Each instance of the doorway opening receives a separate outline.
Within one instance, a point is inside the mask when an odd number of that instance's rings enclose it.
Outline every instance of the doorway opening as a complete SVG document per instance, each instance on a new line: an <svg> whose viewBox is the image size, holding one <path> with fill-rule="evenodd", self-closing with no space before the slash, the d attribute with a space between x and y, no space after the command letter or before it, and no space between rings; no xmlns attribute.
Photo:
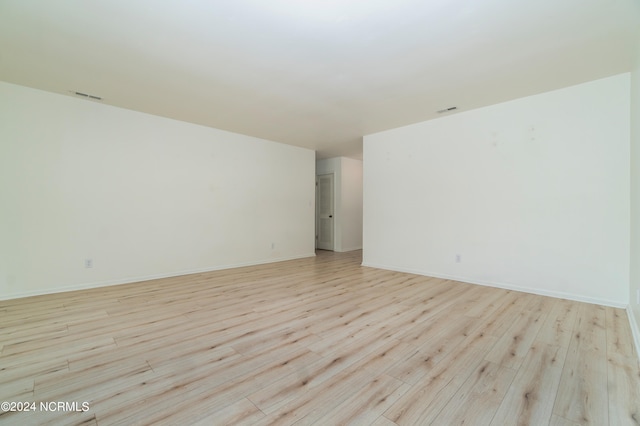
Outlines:
<svg viewBox="0 0 640 426"><path fill-rule="evenodd" d="M316 249L327 250L334 251L334 229L335 225L334 208L334 174L330 173L316 176Z"/></svg>

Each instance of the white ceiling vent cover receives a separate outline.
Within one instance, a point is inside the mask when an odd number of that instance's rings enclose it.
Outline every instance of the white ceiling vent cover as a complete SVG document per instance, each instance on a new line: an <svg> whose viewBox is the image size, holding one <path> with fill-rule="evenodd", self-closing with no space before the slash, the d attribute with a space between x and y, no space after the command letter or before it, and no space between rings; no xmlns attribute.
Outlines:
<svg viewBox="0 0 640 426"><path fill-rule="evenodd" d="M81 92L76 91L72 91L70 92L77 96L89 99L100 101L102 100L102 97L94 95L88 94Z"/></svg>

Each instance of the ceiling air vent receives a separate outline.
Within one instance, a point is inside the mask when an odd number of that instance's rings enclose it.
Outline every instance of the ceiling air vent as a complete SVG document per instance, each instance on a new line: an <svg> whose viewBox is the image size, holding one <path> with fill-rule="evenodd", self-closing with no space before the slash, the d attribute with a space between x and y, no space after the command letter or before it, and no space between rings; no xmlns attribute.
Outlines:
<svg viewBox="0 0 640 426"><path fill-rule="evenodd" d="M451 107L443 109L437 111L439 114L448 112L458 109L456 108L458 107L454 106L452 107Z"/></svg>
<svg viewBox="0 0 640 426"><path fill-rule="evenodd" d="M101 99L103 98L95 95L88 94L81 92L76 91L70 91L77 96L95 100L99 101L103 100Z"/></svg>

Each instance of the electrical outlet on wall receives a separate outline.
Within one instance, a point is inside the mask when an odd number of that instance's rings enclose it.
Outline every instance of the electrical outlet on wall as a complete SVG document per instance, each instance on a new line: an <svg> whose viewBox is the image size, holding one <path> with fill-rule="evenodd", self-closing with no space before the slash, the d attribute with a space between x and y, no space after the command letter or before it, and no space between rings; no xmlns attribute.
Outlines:
<svg viewBox="0 0 640 426"><path fill-rule="evenodd" d="M85 268L92 268L93 266L93 260L90 258L86 258L84 262Z"/></svg>
<svg viewBox="0 0 640 426"><path fill-rule="evenodd" d="M455 258L455 262L457 263L461 263L461 256L460 254L456 254Z"/></svg>

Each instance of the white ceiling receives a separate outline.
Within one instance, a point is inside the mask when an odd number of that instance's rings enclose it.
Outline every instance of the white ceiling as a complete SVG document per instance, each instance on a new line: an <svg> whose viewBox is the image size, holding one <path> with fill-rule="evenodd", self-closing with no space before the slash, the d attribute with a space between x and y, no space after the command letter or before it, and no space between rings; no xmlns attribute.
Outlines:
<svg viewBox="0 0 640 426"><path fill-rule="evenodd" d="M0 80L64 94L77 91L104 97L103 103L317 150L319 159L342 155L361 159L363 135L438 117L436 111L453 105L462 111L629 71L640 39L640 0L224 0L0 0Z"/></svg>

